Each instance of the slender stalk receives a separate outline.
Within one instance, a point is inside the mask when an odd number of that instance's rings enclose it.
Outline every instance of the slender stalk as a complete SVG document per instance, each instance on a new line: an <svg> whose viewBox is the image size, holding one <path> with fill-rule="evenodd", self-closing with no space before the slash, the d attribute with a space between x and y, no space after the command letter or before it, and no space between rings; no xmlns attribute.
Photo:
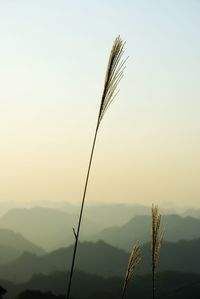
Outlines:
<svg viewBox="0 0 200 299"><path fill-rule="evenodd" d="M71 289L73 273L74 269L76 255L78 242L80 230L82 218L84 205L85 201L86 194L90 171L93 157L94 149L95 147L98 130L98 123L97 125L93 141L92 148L90 156L88 168L86 178L83 195L82 201L79 218L78 223L77 232L75 233L74 231L75 237L75 242L73 254L71 267L69 280L67 294L67 299L69 299Z"/></svg>
<svg viewBox="0 0 200 299"><path fill-rule="evenodd" d="M77 231L73 230L75 238L75 242L72 260L69 279L68 286L67 295L67 299L69 299L71 290L73 276L76 257L77 250L80 231L83 212L85 201L90 172L96 142L98 130L102 119L103 119L105 113L118 92L115 91L120 81L123 76L124 65L126 61L126 59L122 61L121 60L123 53L124 44L119 35L115 40L111 51L109 59L105 78L104 87L101 100L98 117L95 133L92 146L88 167L86 177L84 188L81 205L77 229Z"/></svg>

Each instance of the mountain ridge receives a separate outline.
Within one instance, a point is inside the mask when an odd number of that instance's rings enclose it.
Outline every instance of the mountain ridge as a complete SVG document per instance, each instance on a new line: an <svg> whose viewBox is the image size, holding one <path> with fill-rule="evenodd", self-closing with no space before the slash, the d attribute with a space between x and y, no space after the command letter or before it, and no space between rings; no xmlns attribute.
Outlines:
<svg viewBox="0 0 200 299"><path fill-rule="evenodd" d="M70 268L73 249L73 245L66 248L62 248L42 256L38 256L28 253L24 253L14 261L4 265L0 265L0 279L6 279L17 283L26 281L32 277L35 273L48 274L57 271L69 270ZM124 276L129 257L129 253L125 251L107 244L103 241L99 241L95 243L87 242L79 243L76 265L76 269L86 272L90 274L99 275L105 277L110 277L116 275ZM200 237L199 239L187 241L183 240L175 243L171 242L163 242L158 267L158 272L167 271L176 271L183 272L200 273L200 261L196 258L200 250ZM146 243L141 247L142 261L138 268L138 273L143 274L147 274L151 272L151 261L150 244ZM190 261L188 261L188 256L190 257ZM184 264L183 261L187 261Z"/></svg>
<svg viewBox="0 0 200 299"><path fill-rule="evenodd" d="M72 297L78 299L82 299L86 298L90 299L94 298L99 299L120 299L122 290L123 281L123 277L117 276L106 278L96 275L89 274L82 271L75 271L74 276L74 285L72 289ZM182 273L169 271L167 272L158 273L157 278L157 294L159 298L172 299L185 299L191 298L195 299L199 298L200 290L200 274ZM14 285L8 281L0 281L0 284L4 286L9 292L5 295L5 299L9 299L18 298L19 294L25 293L25 290L39 291L43 293L51 292L57 296L62 294L66 294L67 284L69 277L69 272L55 272L49 275L39 274L34 275L29 281L23 284ZM126 296L127 299L136 298L141 298L148 299L151 292L151 275L135 275L134 280L127 289ZM32 293L28 291L27 294ZM27 298L26 296L21 298Z"/></svg>
<svg viewBox="0 0 200 299"><path fill-rule="evenodd" d="M73 242L74 236L72 230L73 227L76 227L77 223L77 216L73 214L49 208L33 207L35 208L19 209L11 209L0 218L0 229L8 229L21 234L26 238L30 240L34 243L48 251L61 247L61 244L64 243L68 245ZM92 234L101 230L102 228L97 225L97 224L86 219L83 220L82 236Z"/></svg>
<svg viewBox="0 0 200 299"><path fill-rule="evenodd" d="M102 240L111 245L130 251L131 249L132 243L138 240L143 244L150 240L151 216L149 215L137 215L124 225L123 226L113 227L107 228L96 234L91 237L92 241ZM171 242L175 242L182 239L189 240L195 239L200 237L200 219L195 218L188 216L185 217L174 214L170 215L162 215L161 222L161 227L165 232L164 240Z"/></svg>
<svg viewBox="0 0 200 299"><path fill-rule="evenodd" d="M21 255L23 251L29 251L33 253L38 255L42 255L45 254L45 250L24 237L24 236L19 233L17 233L7 229L0 229L0 264L8 262L15 259L16 258Z"/></svg>

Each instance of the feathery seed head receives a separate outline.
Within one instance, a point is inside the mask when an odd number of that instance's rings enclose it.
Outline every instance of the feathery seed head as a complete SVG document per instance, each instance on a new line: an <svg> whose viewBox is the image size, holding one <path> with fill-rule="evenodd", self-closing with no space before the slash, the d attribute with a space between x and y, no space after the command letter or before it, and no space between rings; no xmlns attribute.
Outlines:
<svg viewBox="0 0 200 299"><path fill-rule="evenodd" d="M133 246L129 259L127 269L124 282L123 289L123 297L125 292L128 283L132 277L136 269L136 267L140 261L141 260L140 247L138 242Z"/></svg>
<svg viewBox="0 0 200 299"><path fill-rule="evenodd" d="M125 67L125 63L127 59L122 60L122 57L124 52L124 48L125 42L124 43L119 35L115 40L111 51L108 63L105 79L101 102L99 112L98 121L98 125L99 125L106 111L118 92L119 91L116 91L118 85L123 76L123 72Z"/></svg>
<svg viewBox="0 0 200 299"><path fill-rule="evenodd" d="M163 238L163 232L160 233L159 230L160 230L161 216L159 213L159 211L158 206L154 206L152 203L152 238L151 242L152 258L152 271L154 276L155 274L155 273L159 257L161 245Z"/></svg>

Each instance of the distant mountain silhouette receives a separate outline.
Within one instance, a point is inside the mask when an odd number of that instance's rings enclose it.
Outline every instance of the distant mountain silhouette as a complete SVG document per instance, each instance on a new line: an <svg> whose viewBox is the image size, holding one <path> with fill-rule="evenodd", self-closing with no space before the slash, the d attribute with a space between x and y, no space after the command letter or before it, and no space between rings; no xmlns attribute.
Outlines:
<svg viewBox="0 0 200 299"><path fill-rule="evenodd" d="M58 270L65 270L70 269L72 254L73 246L57 250L43 256L37 256L28 252L23 253L21 256L14 261L9 263L6 265L0 265L0 278L10 280L16 282L21 282L26 281L31 278L34 273L41 273L48 274ZM96 243L86 242L80 243L78 250L77 263L76 263L78 268L89 273L102 275L107 276L119 275L125 272L126 267L129 254L121 250L107 244L100 241Z"/></svg>
<svg viewBox="0 0 200 299"><path fill-rule="evenodd" d="M7 213L0 217L0 228L7 229L21 233L26 238L48 251L54 250L63 246L68 246L74 242L74 238L72 228L77 226L77 222L79 209L76 205L74 208L67 205L66 207L70 212L53 209L52 208L36 207L27 209L25 208L20 208L10 209ZM151 213L151 208L146 206L139 205L117 204L101 204L97 205L85 206L84 217L81 232L81 240L90 240L91 236L110 226L117 225L123 225L132 218L137 215L146 215ZM170 212L164 209L163 213L168 213Z"/></svg>
<svg viewBox="0 0 200 299"><path fill-rule="evenodd" d="M66 295L67 283L68 283L69 273L63 272L56 272L50 275L34 275L31 280L24 284L14 285L9 285L7 294L5 299L14 299L12 298L20 299L53 299L55 298L51 295L58 296ZM122 290L123 278L119 277L103 278L99 276L93 275L78 271L75 271L72 291L72 297L76 299L120 299ZM190 298L195 299L199 299L200 291L200 275L192 274L188 273L168 272L164 272L157 275L157 298L170 299L186 299ZM139 276L136 275L133 280L129 285L127 289L126 298L129 299L136 298L149 299L151 292L151 275ZM49 298L46 295L49 294Z"/></svg>
<svg viewBox="0 0 200 299"><path fill-rule="evenodd" d="M102 240L111 245L127 250L131 250L132 243L138 240L143 243L149 242L150 238L151 217L147 215L143 215L139 216L136 216L123 226L112 227L105 229L91 238L93 241ZM182 239L191 240L196 238L200 238L200 219L189 217L183 217L176 215L162 215L162 226L165 232L165 236L164 237L166 241L171 241L175 242Z"/></svg>
<svg viewBox="0 0 200 299"><path fill-rule="evenodd" d="M183 214L185 216L190 216L195 218L199 218L200 220L200 209L195 209L189 208L191 209L187 209Z"/></svg>
<svg viewBox="0 0 200 299"><path fill-rule="evenodd" d="M176 243L168 242L163 242L161 249L159 261L158 266L158 271L162 272L167 271L190 272L193 273L200 273L200 261L197 257L200 251L200 237L199 239L189 240L182 240ZM142 260L139 269L142 274L151 272L151 267L150 263L151 259L150 244L146 244L142 246Z"/></svg>
<svg viewBox="0 0 200 299"><path fill-rule="evenodd" d="M24 251L28 251L38 255L41 255L45 253L45 251L34 244L28 240L24 238L21 234L13 232L13 231L5 229L0 229L0 264L5 263L6 263L15 259L21 255Z"/></svg>
<svg viewBox="0 0 200 299"><path fill-rule="evenodd" d="M145 206L140 204L112 203L101 203L103 204L98 204L88 205L85 207L84 214L86 218L91 220L105 227L116 226L120 226L125 224L129 221L134 217L138 215L150 215L151 213L151 206ZM170 214L175 213L175 211L171 209L165 209L161 209L162 214Z"/></svg>
<svg viewBox="0 0 200 299"><path fill-rule="evenodd" d="M85 217L101 224L103 223L105 227L113 226L118 225L123 225L133 218L134 216L139 215L149 215L151 212L151 207L140 205L118 204L114 203L116 204L102 204L90 206L86 206L85 211Z"/></svg>
<svg viewBox="0 0 200 299"><path fill-rule="evenodd" d="M22 234L26 238L37 244L43 248L48 251L61 247L63 244L67 246L74 242L74 236L72 230L73 227L76 227L77 223L77 215L68 214L68 213L52 209L37 207L29 209L17 209L9 210L5 215L0 218L0 228L4 228L9 229ZM82 230L82 237L90 235L95 233L101 230L102 226L100 227L96 224L84 218Z"/></svg>
<svg viewBox="0 0 200 299"><path fill-rule="evenodd" d="M92 241L103 240L112 245L120 247L129 251L133 240L139 239L144 243L149 240L149 235L150 215L151 209L148 207L137 205L115 204L103 205L86 206L81 233L81 240L94 240ZM0 229L8 229L19 233L32 242L48 251L51 251L58 248L71 245L74 241L72 228L77 226L77 214L73 214L54 209L46 208L36 207L28 209L14 209L10 210L0 218ZM163 215L163 220L166 233L167 240L172 241L176 241L183 238L190 239L200 237L199 229L200 225L200 219L188 217L182 217L175 215ZM109 227L110 226L117 223L117 226ZM166 210L162 212L168 213L169 211ZM131 233L133 239L129 237ZM138 214L142 214L139 216L134 216Z"/></svg>
<svg viewBox="0 0 200 299"><path fill-rule="evenodd" d="M19 283L27 281L36 273L49 274L58 271L66 271L70 269L73 246L67 248L63 248L42 256L38 256L29 253L25 253L18 258L16 260L5 265L0 265L0 279L8 280ZM127 262L129 257L129 253L116 248L101 241L97 242L98 243L85 242L79 244L76 267L78 269L85 272L106 277L110 277L116 275L123 276L126 270ZM180 241L176 243L168 242L163 242L158 268L159 271L174 271L196 273L200 273L200 259L197 258L200 251L200 239L187 241ZM151 273L151 268L150 263L151 259L150 252L150 244L144 244L141 249L142 253L142 261L138 268L138 273L143 274Z"/></svg>

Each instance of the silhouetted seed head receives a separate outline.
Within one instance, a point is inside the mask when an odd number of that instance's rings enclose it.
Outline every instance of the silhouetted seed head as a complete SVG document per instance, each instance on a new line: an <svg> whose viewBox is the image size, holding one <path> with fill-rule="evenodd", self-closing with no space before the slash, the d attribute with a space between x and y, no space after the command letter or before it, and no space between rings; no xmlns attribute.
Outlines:
<svg viewBox="0 0 200 299"><path fill-rule="evenodd" d="M152 271L154 276L155 274L155 273L159 257L161 245L161 243L163 239L163 232L160 233L159 230L160 230L161 216L159 213L159 211L158 206L156 206L152 205L152 238L151 242L152 258Z"/></svg>
<svg viewBox="0 0 200 299"><path fill-rule="evenodd" d="M140 248L139 243L136 243L133 247L133 248L130 255L129 259L126 273L123 288L123 297L125 292L128 283L132 277L136 269L136 267L140 261L141 259Z"/></svg>
<svg viewBox="0 0 200 299"><path fill-rule="evenodd" d="M101 102L99 112L98 121L98 125L99 125L107 109L115 97L117 95L118 91L116 91L118 85L123 76L123 72L125 67L125 63L128 57L122 61L122 57L124 52L124 48L125 42L123 42L119 35L115 40L111 51L108 63L105 79Z"/></svg>
<svg viewBox="0 0 200 299"><path fill-rule="evenodd" d="M75 243L73 253L68 286L67 293L67 299L71 298L70 297L72 281L76 256L80 230L83 212L85 200L87 189L93 157L94 150L96 142L97 134L100 123L108 107L113 100L117 93L116 89L122 77L125 66L124 66L127 59L122 60L122 56L124 51L124 43L119 35L115 40L111 51L107 68L105 79L103 92L100 105L98 118L90 156L86 177L83 193L80 212L78 222L77 231L73 227L73 231L75 238Z"/></svg>

